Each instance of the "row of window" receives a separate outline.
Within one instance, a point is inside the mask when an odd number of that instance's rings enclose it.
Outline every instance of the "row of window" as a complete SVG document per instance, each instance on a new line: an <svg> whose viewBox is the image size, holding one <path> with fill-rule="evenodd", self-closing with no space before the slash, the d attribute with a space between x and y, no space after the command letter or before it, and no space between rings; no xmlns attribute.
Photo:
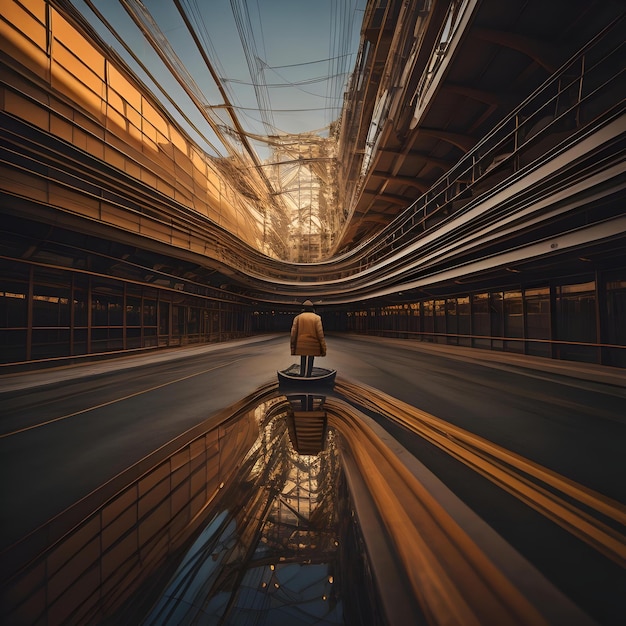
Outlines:
<svg viewBox="0 0 626 626"><path fill-rule="evenodd" d="M0 263L3 280L0 286L0 363L11 363L50 358L227 340L260 332L289 330L295 312L285 310L251 311L244 305L186 293L171 289L47 267L5 261ZM598 279L513 290L498 290L353 310L320 310L327 331L356 332L515 352L538 356L593 362L626 367L626 281L615 275L607 275Z"/></svg>
<svg viewBox="0 0 626 626"><path fill-rule="evenodd" d="M33 86L21 87L29 96L8 88L3 95L3 110L65 140L137 179L206 216L250 244L258 247L261 234L257 210L228 183L203 151L198 147L158 110L152 99L124 74L112 59L108 58L101 52L47 0L4 0L0 24L0 36L7 47L6 52L43 80L48 81L55 92L69 95L77 108L73 115L68 113L67 105L62 99L40 94L33 96ZM111 211L109 219L118 214L115 208L102 202L103 211ZM79 110L86 110L88 115L80 115ZM37 97L45 106L36 104ZM125 219L134 219L126 212Z"/></svg>
<svg viewBox="0 0 626 626"><path fill-rule="evenodd" d="M249 316L236 304L149 286L125 282L104 277L23 264L1 263L4 279L0 287L0 343L2 347L0 362L7 363L117 351L225 340L249 334L250 330Z"/></svg>
<svg viewBox="0 0 626 626"><path fill-rule="evenodd" d="M337 326L346 331L404 338L413 338L443 343L516 352L539 356L626 366L626 280L609 279L599 281L591 280L572 284L547 286L539 288L485 292L451 298L431 299L411 303L369 308L346 313L343 322L334 317L327 326Z"/></svg>

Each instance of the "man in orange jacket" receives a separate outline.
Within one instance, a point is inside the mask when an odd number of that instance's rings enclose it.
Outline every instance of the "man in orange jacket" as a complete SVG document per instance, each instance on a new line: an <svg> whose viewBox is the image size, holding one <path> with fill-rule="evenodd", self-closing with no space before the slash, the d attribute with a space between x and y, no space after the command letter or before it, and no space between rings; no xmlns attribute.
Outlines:
<svg viewBox="0 0 626 626"><path fill-rule="evenodd" d="M295 317L292 325L290 341L291 347L291 355L301 355L300 376L309 377L312 375L314 356L326 356L326 343L324 335L321 317L315 313L313 305L310 300L306 300L303 304L303 312Z"/></svg>

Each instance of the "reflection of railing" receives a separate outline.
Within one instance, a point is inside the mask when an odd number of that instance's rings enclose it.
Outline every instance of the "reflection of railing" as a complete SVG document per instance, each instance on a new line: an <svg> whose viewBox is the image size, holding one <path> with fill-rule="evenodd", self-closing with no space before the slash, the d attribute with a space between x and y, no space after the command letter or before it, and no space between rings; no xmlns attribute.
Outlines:
<svg viewBox="0 0 626 626"><path fill-rule="evenodd" d="M273 391L262 387L257 394L240 405L199 425L144 459L26 537L0 554L3 623L51 623L95 623L126 599L144 583L148 574L160 566L205 519L222 490L239 469L241 461L258 436L258 420L249 406L256 406Z"/></svg>

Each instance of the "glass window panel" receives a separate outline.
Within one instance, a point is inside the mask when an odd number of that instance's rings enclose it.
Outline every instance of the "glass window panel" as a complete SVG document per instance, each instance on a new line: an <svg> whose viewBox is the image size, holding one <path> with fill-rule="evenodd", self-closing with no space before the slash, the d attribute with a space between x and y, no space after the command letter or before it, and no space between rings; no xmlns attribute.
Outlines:
<svg viewBox="0 0 626 626"><path fill-rule="evenodd" d="M174 306L172 310L172 327L173 335L178 336L183 336L185 328L185 311L184 307L180 306Z"/></svg>
<svg viewBox="0 0 626 626"><path fill-rule="evenodd" d="M75 327L73 335L73 354L76 355L87 354L88 350L87 339L88 333L86 328L82 328L76 329Z"/></svg>
<svg viewBox="0 0 626 626"><path fill-rule="evenodd" d="M20 3L27 5L28 12L16 2L8 0L3 0L2 13L6 20L0 20L0 33L20 49L25 50L31 47L33 43L42 51L46 50L47 43L45 20L45 12L46 8L44 2Z"/></svg>
<svg viewBox="0 0 626 626"><path fill-rule="evenodd" d="M92 326L108 326L108 302L106 296L94 294L92 298Z"/></svg>
<svg viewBox="0 0 626 626"><path fill-rule="evenodd" d="M471 330L471 309L469 296L465 296L457 298L457 306L458 328L459 332L463 334L469 334Z"/></svg>
<svg viewBox="0 0 626 626"><path fill-rule="evenodd" d="M185 159L189 163L186 167L187 171L191 173L192 169L190 161L187 156L188 148L187 143L183 136L173 127L170 127L169 131L171 140L173 144L178 150L180 154L184 155Z"/></svg>
<svg viewBox="0 0 626 626"><path fill-rule="evenodd" d="M168 302L161 301L159 304L159 335L169 335L169 310L170 306Z"/></svg>
<svg viewBox="0 0 626 626"><path fill-rule="evenodd" d="M143 332L144 338L143 343L143 347L152 347L158 345L158 337L156 327L151 327L147 328L145 326Z"/></svg>
<svg viewBox="0 0 626 626"><path fill-rule="evenodd" d="M2 348L0 351L0 362L5 363L21 362L27 359L26 349L27 341L27 332L25 329L21 330L14 329L10 330L6 329L0 329L0 344Z"/></svg>
<svg viewBox="0 0 626 626"><path fill-rule="evenodd" d="M0 328L22 328L27 326L27 313L28 287L27 283L15 281L3 281L2 288L0 292Z"/></svg>
<svg viewBox="0 0 626 626"><path fill-rule="evenodd" d="M456 334L458 330L457 309L457 298L451 298L446 300L446 304L447 332L451 334Z"/></svg>
<svg viewBox="0 0 626 626"><path fill-rule="evenodd" d="M190 335L197 334L199 331L199 309L196 307L189 307L188 312L188 320L187 333Z"/></svg>
<svg viewBox="0 0 626 626"><path fill-rule="evenodd" d="M569 341L594 342L596 337L595 293L594 282L557 287L556 305L557 309L557 330L559 339Z"/></svg>
<svg viewBox="0 0 626 626"><path fill-rule="evenodd" d="M122 99L133 107L135 111L141 111L141 94L126 77L113 64L109 64L107 68L107 76L109 84L113 90L119 94Z"/></svg>
<svg viewBox="0 0 626 626"><path fill-rule="evenodd" d="M125 125L124 121L125 119L125 113L126 103L113 87L112 88L108 90L107 97L108 111L107 115L113 119L117 119L122 129Z"/></svg>
<svg viewBox="0 0 626 626"><path fill-rule="evenodd" d="M523 313L522 294L520 290L514 292L506 292L504 295L504 326L505 336L510 337L524 337Z"/></svg>
<svg viewBox="0 0 626 626"><path fill-rule="evenodd" d="M103 56L95 53L94 49L89 46L82 50L80 58L77 57L63 45L56 45L53 60L57 66L57 70L61 68L71 76L63 75L63 80L74 89L80 88L80 91L86 90L97 95L100 99L104 94L104 84L103 80L104 60ZM93 64L83 56L83 53L89 53L93 53L91 55ZM70 50L76 50L77 48L71 46ZM68 80L72 78L71 82Z"/></svg>
<svg viewBox="0 0 626 626"><path fill-rule="evenodd" d="M42 326L69 326L70 317L69 296L69 290L63 290L35 285L35 292L33 295L33 327Z"/></svg>
<svg viewBox="0 0 626 626"><path fill-rule="evenodd" d="M592 362L597 360L597 352L595 348L588 346L576 345L582 343L593 343L597 342L596 333L596 310L595 283L593 281L579 284L558 286L556 290L556 338L561 341L573 342L569 345L559 344L557 348L559 358Z"/></svg>
<svg viewBox="0 0 626 626"><path fill-rule="evenodd" d="M92 326L123 326L123 300L122 285L113 281L107 281L100 279L93 279L92 304Z"/></svg>
<svg viewBox="0 0 626 626"><path fill-rule="evenodd" d="M523 302L521 291L504 292L504 307L503 311L504 315L504 336L508 338L524 338L524 332ZM524 341L506 341L505 346L506 351L524 352Z"/></svg>
<svg viewBox="0 0 626 626"><path fill-rule="evenodd" d="M104 352L108 351L108 347L109 329L105 327L100 328L92 328L91 345L91 351L96 353L100 352Z"/></svg>
<svg viewBox="0 0 626 626"><path fill-rule="evenodd" d="M626 280L612 280L607 283L606 296L606 342L613 345L622 346L626 346ZM606 357L604 363L615 366L626 367L626 348L611 348L606 350Z"/></svg>
<svg viewBox="0 0 626 626"><path fill-rule="evenodd" d="M135 139L142 140L141 125L141 117L139 113L132 106L126 106L126 116L128 121L127 128L130 135Z"/></svg>
<svg viewBox="0 0 626 626"><path fill-rule="evenodd" d="M525 290L524 295L526 310L526 331L528 339L541 339L550 340L551 334L550 291L548 287L532 289ZM551 347L549 343L527 341L527 353L539 356L551 356Z"/></svg>
<svg viewBox="0 0 626 626"><path fill-rule="evenodd" d="M502 336L504 328L503 327L504 308L503 299L503 292L493 292L490 296L491 327L491 335L497 337Z"/></svg>
<svg viewBox="0 0 626 626"><path fill-rule="evenodd" d="M36 268L34 275L33 298L32 308L33 316L33 327L50 326L70 326L70 285L71 275L66 272Z"/></svg>
<svg viewBox="0 0 626 626"><path fill-rule="evenodd" d="M490 333L489 310L489 295L485 293L483 294L477 294L473 296L474 333L478 335L483 335L488 336Z"/></svg>
<svg viewBox="0 0 626 626"><path fill-rule="evenodd" d="M88 323L88 312L89 308L87 298L87 290L86 286L75 286L73 295L74 295L73 303L74 313L74 327L86 327Z"/></svg>
<svg viewBox="0 0 626 626"><path fill-rule="evenodd" d="M142 111L144 119L147 121L152 128L148 131L147 131L151 138L157 139L157 132L163 138L168 138L168 126L166 122L159 112L144 98L142 101Z"/></svg>
<svg viewBox="0 0 626 626"><path fill-rule="evenodd" d="M432 333L434 330L434 301L430 300L422 302L423 306L424 332L428 333Z"/></svg>
<svg viewBox="0 0 626 626"><path fill-rule="evenodd" d="M120 294L120 296L112 297L110 298L108 307L109 309L109 324L112 326L123 326L124 322L123 298Z"/></svg>
<svg viewBox="0 0 626 626"><path fill-rule="evenodd" d="M46 50L46 30L42 19L39 20L31 15L15 2L9 0L5 0L3 4L3 18L0 22L0 34L9 41L16 45L19 49L24 50L30 48L34 42L40 50Z"/></svg>
<svg viewBox="0 0 626 626"><path fill-rule="evenodd" d="M155 151L158 150L157 135L157 131L153 125L143 120L142 127L143 138L144 143L150 145Z"/></svg>
<svg viewBox="0 0 626 626"><path fill-rule="evenodd" d="M70 332L69 328L65 329L33 329L32 334L32 346L31 359L40 359L64 356L69 356L70 352L70 341L69 343Z"/></svg>
<svg viewBox="0 0 626 626"><path fill-rule="evenodd" d="M75 77L94 91L101 93L101 85L104 78L104 56L70 24L55 11L52 18L53 35L56 41L63 45L55 47L54 55L57 60L63 59L60 64L70 71L76 70ZM67 50L73 50L80 51L80 59L71 55L74 60L69 60Z"/></svg>
<svg viewBox="0 0 626 626"><path fill-rule="evenodd" d="M481 294L476 294L472 296L472 317L473 335L488 337L490 336L490 317L489 294L483 293ZM478 338L473 340L473 345L477 347L490 347L490 340L486 339Z"/></svg>
<svg viewBox="0 0 626 626"><path fill-rule="evenodd" d="M526 290L524 294L526 303L527 317L527 337L532 338L550 339L550 292L548 287L545 288Z"/></svg>
<svg viewBox="0 0 626 626"><path fill-rule="evenodd" d="M626 279L607 282L607 337L609 342L618 345L626 345Z"/></svg>
<svg viewBox="0 0 626 626"><path fill-rule="evenodd" d="M135 326L141 326L141 298L137 296L128 296L126 302L126 325L130 327Z"/></svg>
<svg viewBox="0 0 626 626"><path fill-rule="evenodd" d="M142 334L140 328L128 328L126 336L126 348L131 349L142 348Z"/></svg>
<svg viewBox="0 0 626 626"><path fill-rule="evenodd" d="M109 328L109 337L107 347L108 350L115 350L119 351L124 349L124 336L122 328Z"/></svg>

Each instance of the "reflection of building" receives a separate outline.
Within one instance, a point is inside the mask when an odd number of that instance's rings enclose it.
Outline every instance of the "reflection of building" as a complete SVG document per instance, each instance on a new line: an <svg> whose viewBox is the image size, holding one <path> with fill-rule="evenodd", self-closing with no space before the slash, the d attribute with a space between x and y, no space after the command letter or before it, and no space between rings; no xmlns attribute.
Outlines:
<svg viewBox="0 0 626 626"><path fill-rule="evenodd" d="M253 616L253 623L400 625L409 616L417 622L495 624L526 624L593 624L580 610L377 423L338 397L285 398L268 389L256 402L195 427L119 475L0 554L3 576L0 587L0 614L6 623L36 623L43 618L49 623L191 623L195 620L238 625ZM290 443L288 417L295 407L313 409L317 419L322 402L330 418L319 455L299 455ZM500 459L490 464L486 450L498 447L486 441L483 449L462 446L461 454L499 481L513 479ZM427 436L456 452L467 433L440 420L429 429L419 418L412 420ZM577 486L570 481L564 487L573 500L561 512L568 525L597 528L588 512L590 492L583 488L584 510L576 507ZM517 497L546 496L545 488L530 483L524 471L517 474L523 487ZM600 542L617 556L622 550L613 536L590 531L588 543ZM371 398L356 386L362 400L384 404L383 397ZM560 477L549 471L551 487L559 491ZM604 500L604 514L614 515L609 502ZM542 468L528 463L532 474Z"/></svg>
<svg viewBox="0 0 626 626"><path fill-rule="evenodd" d="M346 510L348 501L334 433L324 433L325 449L314 455L300 455L293 449L288 434L287 414L293 410L284 398L277 397L245 411L236 419L217 425L183 443L172 456L154 453L147 471L131 468L114 482L100 490L95 511L88 511L82 503L66 512L48 528L41 528L34 534L49 545L44 548L33 538L2 556L4 567L25 566L9 582L2 580L0 614L10 623L34 623L38 615L53 623L96 623L105 618L115 623L184 623L199 617L234 624L253 614L258 623L314 623L345 624L345 615L377 614L375 596L360 597L362 581L372 583L366 556L352 553L358 526Z"/></svg>
<svg viewBox="0 0 626 626"><path fill-rule="evenodd" d="M285 413L276 413L275 406L263 419L259 438L248 454L230 490L222 499L222 507L184 556L167 585L162 589L147 618L147 622L157 622L175 613L180 621L201 616L226 623L238 623L248 615L267 624L296 620L305 624L322 619L327 624L344 624L344 608L338 586L340 536L337 518L337 494L333 487L338 481L340 471L336 452L331 440L331 450L318 456L300 456L292 449L286 436ZM123 622L128 617L123 612L118 616Z"/></svg>

